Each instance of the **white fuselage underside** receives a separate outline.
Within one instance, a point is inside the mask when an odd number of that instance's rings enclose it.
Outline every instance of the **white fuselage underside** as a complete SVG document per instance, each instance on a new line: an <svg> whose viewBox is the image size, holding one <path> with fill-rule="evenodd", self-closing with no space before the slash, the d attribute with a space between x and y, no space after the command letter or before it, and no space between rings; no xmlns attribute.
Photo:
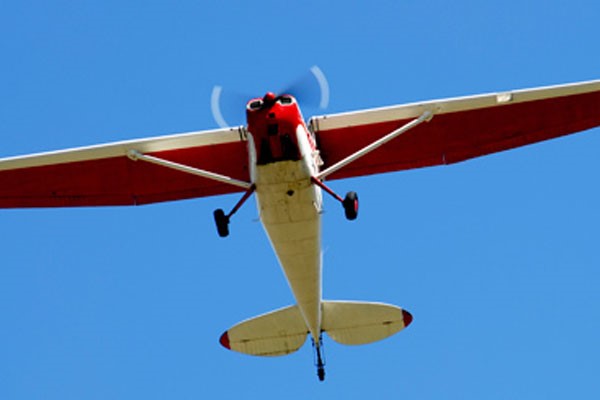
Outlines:
<svg viewBox="0 0 600 400"><path fill-rule="evenodd" d="M310 151L303 139L303 133L299 126L298 135L303 159L296 161L281 161L268 164L255 166L254 177L256 188L257 202L260 218L309 330L317 343L321 329L322 269L321 244L321 223L322 193L320 188L312 183L311 178L317 172Z"/></svg>

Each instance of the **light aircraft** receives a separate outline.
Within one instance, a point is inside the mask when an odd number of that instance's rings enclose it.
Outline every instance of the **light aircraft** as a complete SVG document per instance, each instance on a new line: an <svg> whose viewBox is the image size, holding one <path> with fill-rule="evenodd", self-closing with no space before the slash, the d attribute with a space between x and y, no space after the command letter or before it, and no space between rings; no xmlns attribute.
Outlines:
<svg viewBox="0 0 600 400"><path fill-rule="evenodd" d="M326 185L327 180L450 164L600 126L600 80L562 85L438 100L313 117L306 123L293 94L270 92L246 102L246 126L233 127L127 141L0 159L0 208L139 205L237 192L243 192L241 198L228 213L219 208L214 214L218 235L228 236L231 218L251 195L255 193L260 218L295 298L295 304L241 322L224 332L219 341L225 348L252 355L267 356L286 355L298 350L309 336L313 342L318 378L324 380L323 331L336 342L349 345L366 344L385 338L407 327L412 321L412 315L399 307L382 303L322 300L321 217L324 191L340 203L348 220L356 219L358 212L358 195L350 190L343 199ZM226 125L218 107L212 108L219 125ZM322 89L327 89L319 70L313 69ZM213 100L218 99L219 91L214 91Z"/></svg>

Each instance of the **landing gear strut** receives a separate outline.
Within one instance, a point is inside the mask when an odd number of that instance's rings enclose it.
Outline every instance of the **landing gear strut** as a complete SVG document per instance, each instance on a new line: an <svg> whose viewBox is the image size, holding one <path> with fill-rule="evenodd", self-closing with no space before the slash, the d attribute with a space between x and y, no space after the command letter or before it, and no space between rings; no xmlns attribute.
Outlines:
<svg viewBox="0 0 600 400"><path fill-rule="evenodd" d="M354 220L357 218L359 205L358 201L358 197L356 192L351 191L347 193L344 199L343 199L331 189L327 186L320 180L312 176L311 181L333 197L341 203L344 209L345 215L348 220Z"/></svg>
<svg viewBox="0 0 600 400"><path fill-rule="evenodd" d="M320 347L317 347L317 355L318 359L317 366L317 375L320 382L324 381L325 377L325 372L324 365L325 365L321 357L320 351Z"/></svg>
<svg viewBox="0 0 600 400"><path fill-rule="evenodd" d="M252 194L256 190L256 186L253 184L248 189L243 196L227 215L222 209L215 210L213 214L215 222L217 227L217 231L220 237L227 237L229 234L229 225L230 219L239 209Z"/></svg>

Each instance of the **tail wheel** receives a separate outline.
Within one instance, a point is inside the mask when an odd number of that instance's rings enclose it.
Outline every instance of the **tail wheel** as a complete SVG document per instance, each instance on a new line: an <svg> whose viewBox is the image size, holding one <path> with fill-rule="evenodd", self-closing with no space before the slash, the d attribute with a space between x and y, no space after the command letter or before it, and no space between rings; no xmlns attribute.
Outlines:
<svg viewBox="0 0 600 400"><path fill-rule="evenodd" d="M359 205L358 201L358 197L356 192L350 191L346 195L343 201L343 205L345 213L346 218L349 220L354 220L357 218Z"/></svg>
<svg viewBox="0 0 600 400"><path fill-rule="evenodd" d="M222 209L217 209L213 213L218 233L220 237L227 237L229 234L229 218L227 217Z"/></svg>
<svg viewBox="0 0 600 400"><path fill-rule="evenodd" d="M321 382L325 380L325 370L323 366L319 366L317 370L317 375L320 382L321 380Z"/></svg>

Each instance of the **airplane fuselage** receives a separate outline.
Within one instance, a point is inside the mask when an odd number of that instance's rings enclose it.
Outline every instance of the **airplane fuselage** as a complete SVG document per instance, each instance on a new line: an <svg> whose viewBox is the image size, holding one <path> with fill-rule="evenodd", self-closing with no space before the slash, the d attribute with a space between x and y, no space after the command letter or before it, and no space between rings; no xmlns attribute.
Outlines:
<svg viewBox="0 0 600 400"><path fill-rule="evenodd" d="M261 220L299 307L313 338L317 341L321 328L321 312L320 308L321 296L321 220L320 216L321 202L321 189L311 183L310 178L306 176L306 162L302 161L281 161L273 165L257 167L256 184L257 202Z"/></svg>
<svg viewBox="0 0 600 400"><path fill-rule="evenodd" d="M321 245L321 228L322 192L320 188L312 183L311 178L318 173L319 161L318 153L313 139L302 119L298 106L292 98L284 98L283 102L278 100L260 109L252 110L250 101L248 109L248 127L251 176L256 188L257 201L260 218L310 333L313 339L318 343L321 330L322 268Z"/></svg>

